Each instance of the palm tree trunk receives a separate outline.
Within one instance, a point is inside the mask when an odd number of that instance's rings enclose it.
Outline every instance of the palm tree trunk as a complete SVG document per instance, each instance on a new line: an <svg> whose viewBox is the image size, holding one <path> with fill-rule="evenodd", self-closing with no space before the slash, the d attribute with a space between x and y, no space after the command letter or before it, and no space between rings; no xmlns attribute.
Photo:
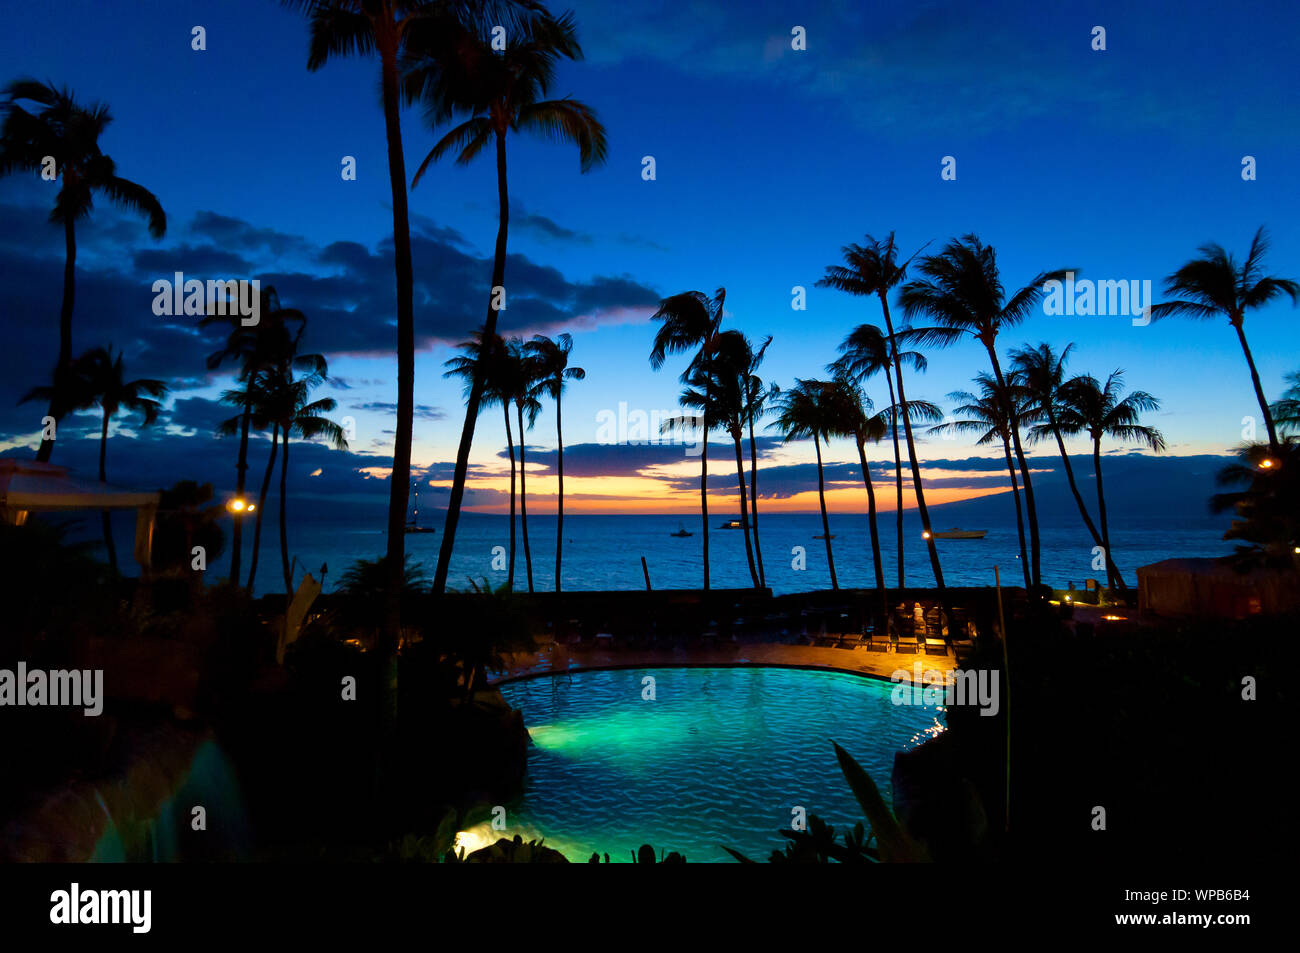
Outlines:
<svg viewBox="0 0 1300 953"><path fill-rule="evenodd" d="M1244 332L1244 323L1239 319L1232 322L1237 334L1241 348L1248 364L1254 389L1261 408L1269 440L1270 450L1276 454L1279 446L1274 421L1264 393L1258 372Z"/></svg>
<svg viewBox="0 0 1300 953"><path fill-rule="evenodd" d="M900 409L896 399L892 374L887 370L885 374L892 411L892 436L895 466L896 488L897 573L899 589L905 587L904 575L905 571L903 517L903 479L899 436L898 419Z"/></svg>
<svg viewBox="0 0 1300 953"><path fill-rule="evenodd" d="M1094 440L1093 459L1097 485L1100 529L1105 553L1109 556L1111 549L1109 541L1108 525L1103 486L1101 460L1101 439L1098 435Z"/></svg>
<svg viewBox="0 0 1300 953"><path fill-rule="evenodd" d="M561 390L556 391L556 412L557 416L556 427L558 448L557 459L558 478L556 559L554 579L556 593L561 591L562 546L563 540L564 502L563 438L562 431ZM563 381L559 383L562 388Z"/></svg>
<svg viewBox="0 0 1300 953"><path fill-rule="evenodd" d="M748 431L751 461L750 480L750 511L756 560L759 577L760 587L766 588L765 574L758 528L757 479L757 457L753 426L753 416L752 411L748 415Z"/></svg>
<svg viewBox="0 0 1300 953"><path fill-rule="evenodd" d="M865 451L865 444L860 439L857 443L861 468L868 499L868 516L873 558L876 586L880 595L882 612L881 623L887 625L888 615L888 596L885 588L883 566L877 519L877 510L873 484Z"/></svg>
<svg viewBox="0 0 1300 953"><path fill-rule="evenodd" d="M464 493L469 454L471 450L478 407L482 398L485 382L481 370L476 369L473 379L459 445L441 545L433 585L433 592L440 594L444 592ZM492 282L492 289L503 287L508 227L508 197L506 155L504 132L498 130L496 140L499 210L499 227L495 246ZM488 308L483 330L483 342L492 341L496 333L497 317L494 294L490 291Z"/></svg>
<svg viewBox="0 0 1300 953"><path fill-rule="evenodd" d="M246 401L241 421L241 431L237 467L237 480L236 497L242 500L244 494L248 467L247 454L252 405ZM245 508L234 520L232 532L232 554L229 580L232 585L238 585L241 571L242 547L242 536Z"/></svg>
<svg viewBox="0 0 1300 953"><path fill-rule="evenodd" d="M115 577L118 573L118 566L111 524L110 510L102 510L101 515L105 544L111 570ZM99 452L99 479L100 483L106 483L106 453L110 416L109 409L104 409L101 433L101 444Z"/></svg>
<svg viewBox="0 0 1300 953"><path fill-rule="evenodd" d="M288 551L287 536L287 471L289 452L289 428L286 426L283 442L283 450L281 458L281 466L279 496L279 531L282 566L286 594L292 597L292 581ZM403 513L403 535L405 530L405 522Z"/></svg>
<svg viewBox="0 0 1300 953"><path fill-rule="evenodd" d="M708 591L710 587L708 524L707 487L707 463L708 429L703 423L704 418L702 415L701 420L703 429L700 484L701 488L703 563L703 590Z"/></svg>
<svg viewBox="0 0 1300 953"><path fill-rule="evenodd" d="M1061 454L1068 483L1085 525L1095 545L1102 546L1107 565L1108 585L1122 589L1126 588L1121 575L1107 547L1105 547L1101 536L1089 515L1076 481L1071 463L1063 441L1063 437L1053 413L1049 408L1047 414L1049 422L1054 434L1058 448Z"/></svg>
<svg viewBox="0 0 1300 953"><path fill-rule="evenodd" d="M1026 590L1028 592L1032 585L1028 552L1026 546L1025 528L1019 487L1016 472L1016 464L1013 458L1009 436L1003 435L1004 454L1010 477L1016 513L1020 557Z"/></svg>
<svg viewBox="0 0 1300 953"><path fill-rule="evenodd" d="M942 606L946 606L946 589L925 501L920 471L905 393L901 366L886 294L882 292L880 297L890 344L892 360L897 378L898 400L902 415L913 478L914 490L932 567ZM902 550L900 545L899 557L901 568Z"/></svg>
<svg viewBox="0 0 1300 953"><path fill-rule="evenodd" d="M991 342L985 342L986 349L994 371L1005 418L1009 423L1009 428L1015 455L1021 469L1030 534L1031 578L1034 586L1041 585L1041 546L1035 501L1029 469L1020 438L1016 416L995 349Z"/></svg>
<svg viewBox="0 0 1300 953"><path fill-rule="evenodd" d="M253 590L258 566L260 546L260 537L266 501L277 457L279 430L278 423L273 426L272 443L267 465L259 495L255 522L247 588L251 594Z"/></svg>
<svg viewBox="0 0 1300 953"><path fill-rule="evenodd" d="M63 295L60 316L60 346L55 372L55 385L50 401L47 415L59 422L63 415L63 396L66 389L71 365L72 339L71 333L75 294L75 264L77 252L74 219L69 215L64 221L65 239L65 262ZM55 440L47 440L43 437L37 452L37 461L44 463L50 460Z"/></svg>
<svg viewBox="0 0 1300 953"><path fill-rule="evenodd" d="M513 591L516 550L516 523L515 519L516 503L516 480L515 457L509 412L509 401L502 401L503 413L505 422L510 464L509 544L509 557L507 587L507 591Z"/></svg>
<svg viewBox="0 0 1300 953"><path fill-rule="evenodd" d="M534 587L530 546L527 522L526 495L526 484L525 431L522 413L522 405L517 405L518 423L520 432L519 457L519 495L522 531L522 539L525 556L528 587L529 594L534 591Z"/></svg>
<svg viewBox="0 0 1300 953"><path fill-rule="evenodd" d="M760 585L750 537L747 496L743 463L743 452L739 428L733 433L740 497L740 512L745 543L746 555L753 585L756 589Z"/></svg>
<svg viewBox="0 0 1300 953"><path fill-rule="evenodd" d="M819 497L824 539L825 544L832 587L835 591L839 589L834 563L831 537L824 492L824 479L822 457L820 450L820 438L814 434L814 442L816 450L818 468L819 490Z"/></svg>
<svg viewBox="0 0 1300 953"><path fill-rule="evenodd" d="M381 726L386 734L394 730L398 709L398 653L401 637L401 599L405 570L405 525L409 494L414 402L414 346L413 279L405 169L400 128L399 74L396 61L400 37L391 20L387 20L382 31L376 30L381 62L381 81L392 204L397 323L397 406L387 531L386 563L387 573L385 617L379 649L384 666L380 691ZM381 757L375 775L377 784L385 768ZM286 456L289 435L285 433Z"/></svg>

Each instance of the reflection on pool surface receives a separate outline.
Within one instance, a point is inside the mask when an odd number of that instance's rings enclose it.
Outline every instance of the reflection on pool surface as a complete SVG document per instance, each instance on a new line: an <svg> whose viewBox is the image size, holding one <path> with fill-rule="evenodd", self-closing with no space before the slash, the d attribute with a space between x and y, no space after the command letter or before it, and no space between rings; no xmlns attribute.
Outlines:
<svg viewBox="0 0 1300 953"><path fill-rule="evenodd" d="M943 729L943 707L895 706L890 698L892 683L845 674L777 668L660 668L589 672L527 680L500 686L507 701L522 712L531 736L526 791L521 801L509 808L509 833L542 838L573 861L585 861L595 851L624 862L643 843L684 853L688 861L730 861L721 844L763 861L786 841L777 831L790 826L793 808L800 805L845 832L863 816L838 767L830 741L835 740L868 770L887 799L894 752L915 746ZM654 678L654 699L644 699L646 676Z"/></svg>

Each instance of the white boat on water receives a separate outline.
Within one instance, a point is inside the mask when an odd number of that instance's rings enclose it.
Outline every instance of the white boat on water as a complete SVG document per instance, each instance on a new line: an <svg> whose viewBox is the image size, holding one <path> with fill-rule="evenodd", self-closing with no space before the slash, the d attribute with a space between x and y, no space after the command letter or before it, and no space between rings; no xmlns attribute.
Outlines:
<svg viewBox="0 0 1300 953"><path fill-rule="evenodd" d="M937 531L932 534L935 539L981 539L985 537L987 530L965 530L957 528L950 528L949 530L943 531Z"/></svg>

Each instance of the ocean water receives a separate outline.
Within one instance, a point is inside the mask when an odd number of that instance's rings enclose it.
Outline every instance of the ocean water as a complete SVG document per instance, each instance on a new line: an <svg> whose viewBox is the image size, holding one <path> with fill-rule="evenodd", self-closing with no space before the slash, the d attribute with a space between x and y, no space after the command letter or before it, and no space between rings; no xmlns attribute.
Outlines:
<svg viewBox="0 0 1300 953"><path fill-rule="evenodd" d="M732 861L720 845L729 846L760 862L786 843L777 831L791 826L792 810L798 806L847 832L863 815L841 772L830 741L840 743L867 771L888 800L894 752L914 747L944 729L944 708L892 705L890 683L851 675L772 668L662 669L592 672L528 680L501 686L507 701L521 711L534 743L530 748L525 794L507 810L508 835L521 834L526 840L540 837L575 862L606 851L614 861L626 861L641 844L684 853L689 861ZM655 679L653 701L643 697L647 674Z"/></svg>
<svg viewBox="0 0 1300 953"><path fill-rule="evenodd" d="M640 559L644 555L654 589L697 588L702 584L702 540L699 513L692 516L566 515L562 585L565 590L642 589L645 585ZM381 515L362 523L339 522L331 507L311 501L294 501L289 518L289 556L297 583L305 569L320 578L320 567L326 564L325 591L332 591L341 572L357 560L382 557L387 539ZM1222 539L1223 521L1182 515L1115 520L1110 531L1115 559L1129 584L1136 584L1136 567L1172 557L1226 555L1233 547ZM827 556L818 513L765 515L760 511L759 529L767 583L778 594L831 587ZM1004 584L1023 585L1015 524L969 523L962 528L988 530L985 539L937 541L946 583L956 586L992 585L996 565ZM470 580L504 584L510 521L504 515L462 513L448 583L451 588L469 588ZM1088 577L1104 580L1104 571L1094 568L1093 543L1077 518L1045 522L1041 528L1043 579L1061 589L1071 582L1081 588ZM841 587L870 587L875 585L868 524L865 514L831 514L832 550ZM733 514L726 511L710 514L711 586L718 588L751 586L742 531L719 528ZM529 515L534 588L554 588L556 521L553 515ZM934 581L918 517L908 511L904 521L904 567L907 586L930 587ZM271 509L264 527L256 589L259 594L284 591L278 528ZM431 512L427 521L437 533L406 535L407 554L432 577L442 538L442 512ZM880 527L886 586L897 585L896 536L892 514L881 514ZM119 557L129 571L134 517L114 521ZM526 592L528 585L521 525L518 517L515 587ZM229 573L229 549L208 566L217 577ZM99 538L98 514L82 522L81 535ZM937 507L933 517L935 529L946 529L953 523ZM251 533L245 533L243 573L247 573L251 551ZM695 535L684 539L671 536L681 525Z"/></svg>
<svg viewBox="0 0 1300 953"><path fill-rule="evenodd" d="M645 588L640 558L646 557L652 588L699 588L703 579L700 517L566 515L561 587L568 590ZM830 587L828 562L819 514L764 514L760 512L759 529L767 584L778 594ZM1110 532L1114 556L1127 581L1136 585L1136 567L1172 557L1225 555L1233 548L1221 539L1222 522L1206 520L1147 519L1114 526ZM992 585L996 565L1004 584L1023 585L1015 523L1009 526L985 525L964 527L989 530L985 539L937 541L945 582L953 586ZM327 562L326 589L353 560L383 555L386 537L383 527L319 525L305 515L290 524L290 553L315 574ZM508 547L509 517L468 513L460 520L449 578L451 588L468 588L470 579L502 584L508 573L493 566L495 547ZM1088 577L1104 580L1104 571L1093 568L1093 544L1082 525L1068 524L1041 527L1043 581L1062 588L1071 582L1081 588ZM874 579L868 521L862 514L831 514L832 550L841 587L871 587ZM742 531L718 528L731 514L710 516L711 585L716 588L751 586ZM534 587L553 590L555 562L555 517L529 515ZM910 514L904 520L904 567L907 586L931 586L934 580L918 518ZM258 591L283 591L277 532L264 526ZM436 518L437 533L406 536L407 553L432 576L441 542L441 520ZM887 586L897 585L896 537L892 515L881 521L881 546ZM521 529L517 529L515 587L528 589ZM689 538L672 537L680 524L695 534ZM229 566L227 555L218 562L217 571ZM504 550L497 555L497 565L504 565Z"/></svg>

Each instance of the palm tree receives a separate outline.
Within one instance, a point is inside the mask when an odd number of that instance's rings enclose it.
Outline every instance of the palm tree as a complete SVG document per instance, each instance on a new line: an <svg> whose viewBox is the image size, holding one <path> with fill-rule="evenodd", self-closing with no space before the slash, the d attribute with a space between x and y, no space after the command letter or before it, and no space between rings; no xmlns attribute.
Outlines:
<svg viewBox="0 0 1300 953"><path fill-rule="evenodd" d="M888 302L889 292L904 280L911 259L898 264L894 232L882 242L867 234L863 245L851 244L842 247L842 253L847 265L827 266L825 275L817 285L835 288L857 296L875 296L879 300L886 326L886 342L897 388L897 400L891 399L891 405L902 408L902 416L913 479L913 485L933 573L942 601L945 588L942 570L932 532L920 472L902 374L903 355L900 351L901 341L895 334ZM901 587L903 548L900 543L898 554ZM901 533L901 501L898 519ZM902 467L896 456L896 471ZM913 366L920 369L913 358Z"/></svg>
<svg viewBox="0 0 1300 953"><path fill-rule="evenodd" d="M832 588L839 590L834 563L830 529L825 500L825 486L823 464L820 445L824 439L827 443L836 426L834 394L834 385L825 381L796 379L795 387L780 393L775 402L776 417L771 426L779 428L785 441L809 438L813 439L817 457L819 497L824 537Z"/></svg>
<svg viewBox="0 0 1300 953"><path fill-rule="evenodd" d="M582 57L572 13L554 17L542 11L515 26L514 38L504 51L493 50L486 20L459 30L433 29L429 24L417 24L407 44L404 89L407 99L423 101L430 124L437 126L457 116L468 117L441 137L428 154L411 181L414 189L430 164L453 152L457 164L466 165L491 144L496 149L499 220L484 336L490 339L496 332L499 289L504 289L509 207L505 142L509 133L525 131L577 145L582 173L606 160L606 133L591 107L571 98L546 99L554 80L554 68L560 59L578 60ZM462 502L476 415L467 410L460 440L442 542L434 579L434 592L444 592ZM470 406L476 406L485 383L480 379L472 382Z"/></svg>
<svg viewBox="0 0 1300 953"><path fill-rule="evenodd" d="M1065 381L1065 367L1074 343L1068 344L1057 356L1049 343L1044 342L1035 347L1023 347L1010 353L1014 372L1019 372L1019 379L1031 413L1040 422L1029 430L1030 443L1034 443L1049 437L1054 438L1062 459L1069 486L1083 521L1096 546L1104 545L1101 536L1090 516L1077 484L1058 420L1061 389ZM1123 578L1106 549L1107 570L1109 585L1118 588L1124 588Z"/></svg>
<svg viewBox="0 0 1300 953"><path fill-rule="evenodd" d="M208 356L206 362L207 370L216 370L228 359L239 364L237 381L246 384L262 370L291 367L325 375L325 358L319 354L298 354L298 348L306 326L306 316L299 310L282 308L274 286L264 286L259 291L259 321L255 326L244 327L242 316L232 310L226 314L205 316L200 322L200 328L216 323L230 324L230 330L222 347ZM243 500L246 482L248 442L253 413L252 401L257 389L247 387L233 392L244 396L236 426L230 427L223 424L218 433L227 436L239 435L236 498ZM241 573L243 519L237 516L233 526L230 580L237 585ZM295 333L288 330L290 322L297 326Z"/></svg>
<svg viewBox="0 0 1300 953"><path fill-rule="evenodd" d="M1159 410L1160 403L1154 396L1142 391L1134 391L1121 398L1124 371L1116 370L1110 374L1104 386L1092 375L1078 375L1062 385L1062 406L1059 425L1064 433L1071 435L1085 433L1092 439L1094 469L1096 477L1101 544L1107 557L1111 552L1101 464L1101 446L1103 438L1108 437L1121 441L1143 443L1156 453L1165 450L1165 441L1159 430L1139 424L1141 413ZM1121 589L1127 588L1120 579Z"/></svg>
<svg viewBox="0 0 1300 953"><path fill-rule="evenodd" d="M312 373L297 379L281 378L273 386L273 411L275 424L282 437L279 496L279 529L283 575L286 594L293 595L292 580L287 539L287 474L291 438L295 436L308 440L324 437L337 449L346 450L348 445L342 427L320 415L334 411L338 405L333 398L324 398L313 401L309 400L310 392L323 381L323 376Z"/></svg>
<svg viewBox="0 0 1300 953"><path fill-rule="evenodd" d="M753 422L765 414L767 402L779 394L780 388L774 383L765 386L757 371L763 360L767 348L773 340L769 335L754 354L744 380L745 391L744 415L747 429L750 454L750 527L752 534L760 587L766 588L765 572L761 548L758 519L757 454Z"/></svg>
<svg viewBox="0 0 1300 953"><path fill-rule="evenodd" d="M1285 376L1289 384L1281 399L1272 404L1270 409L1277 427L1287 435L1300 434L1300 371L1294 371Z"/></svg>
<svg viewBox="0 0 1300 953"><path fill-rule="evenodd" d="M169 391L161 380L143 378L126 382L123 355L119 350L114 356L111 345L107 348L98 347L84 353L73 363L68 380L72 380L76 395L65 395L67 410L80 410L95 406L101 408L101 438L98 463L99 482L106 483L106 455L110 421L121 411L142 414L143 426L150 426L155 422L161 409L161 401ZM102 517L104 539L111 569L116 575L118 567L109 511L103 510ZM34 399L50 401L58 398L53 387L37 387L24 396L23 401Z"/></svg>
<svg viewBox="0 0 1300 953"><path fill-rule="evenodd" d="M481 373L485 382L480 395L480 405L500 404L503 412L510 468L509 529L509 546L506 591L513 591L516 549L516 478L515 453L510 416L511 397L515 389L508 379L510 369L505 341L498 335L494 336L491 346L484 351L481 331L476 333L473 339L460 345L463 353L446 361L447 370L443 377L460 377L463 383L463 392L467 401L471 395L476 374ZM479 361L483 362L480 372Z"/></svg>
<svg viewBox="0 0 1300 953"><path fill-rule="evenodd" d="M657 370L662 367L668 354L694 352L691 363L681 377L683 383L689 383L697 368L703 371L705 388L703 396L706 408L709 400L708 383L710 358L721 324L726 293L725 288L719 288L711 298L700 291L683 292L661 300L659 307L651 319L663 322L657 330L649 359L652 369ZM707 487L708 426L704 426L702 438L701 469L702 543L703 547L703 588L707 591L710 587Z"/></svg>
<svg viewBox="0 0 1300 953"><path fill-rule="evenodd" d="M108 107L102 104L79 105L70 91L25 77L9 84L4 91L5 100L0 106L0 176L14 172L42 170L48 158L53 158L61 183L49 220L64 227L65 265L59 328L59 350L54 372L55 387L50 396L48 415L58 421L71 409L58 403L58 396L66 390L57 385L72 372L72 321L75 293L76 221L91 214L95 195L103 195L118 206L146 217L150 234L157 240L166 232L166 216L156 196L142 186L117 175L115 162L101 151L98 140L112 120ZM42 438L36 460L47 463L52 453L54 441ZM22 101L42 107L34 113L23 108Z"/></svg>
<svg viewBox="0 0 1300 953"><path fill-rule="evenodd" d="M562 397L567 380L585 380L586 372L582 367L570 366L569 359L573 347L571 335L562 333L554 340L542 335L536 335L526 346L529 354L536 360L538 379L533 392L534 398L544 394L555 402L556 413L558 493L557 504L557 535L555 577L555 592L561 592L561 576L564 510L564 487L562 413Z"/></svg>
<svg viewBox="0 0 1300 953"><path fill-rule="evenodd" d="M926 340L942 347L955 342L963 334L970 334L984 345L992 367L997 388L1007 419L1014 419L1011 397L996 351L997 334L1004 328L1020 324L1044 297L1044 282L1065 279L1065 269L1041 273L1008 298L1004 291L998 270L994 248L983 244L978 237L972 234L950 241L939 254L925 257L917 267L926 279L907 282L899 297L906 316L927 315L940 325ZM1041 585L1041 548L1035 500L1028 466L1017 427L1011 427L1012 442L1022 474L1031 545L1031 577L1035 586Z"/></svg>
<svg viewBox="0 0 1300 953"><path fill-rule="evenodd" d="M693 381L702 388L693 405L704 408L707 400L711 411L716 417L718 426L726 431L733 441L737 468L741 522L748 566L753 586L758 589L763 583L757 567L749 517L742 448L749 403L749 389L753 386L752 371L756 366L755 353L749 340L739 331L729 330L717 334L707 380L701 368L697 368Z"/></svg>
<svg viewBox="0 0 1300 953"><path fill-rule="evenodd" d="M857 448L860 465L868 500L868 517L876 585L881 599L882 623L887 623L889 616L877 519L877 510L873 482L865 451L866 442L878 443L889 432L890 426L882 414L868 415L874 404L854 379L839 373L833 380L829 396L833 409L832 433L853 439ZM837 369L835 365L830 365L832 372Z"/></svg>
<svg viewBox="0 0 1300 953"><path fill-rule="evenodd" d="M519 436L519 495L522 537L529 593L534 591L530 543L528 531L526 499L526 429L531 429L541 409L540 401L533 395L538 378L538 366L535 359L526 353L523 341L517 337L507 341L503 360L505 377L509 397L515 405Z"/></svg>
<svg viewBox="0 0 1300 953"><path fill-rule="evenodd" d="M995 380L986 372L981 372L974 378L979 390L978 394L960 390L949 393L949 399L957 402L952 413L965 416L932 427L930 432L976 434L976 445L987 445L997 438L1002 444L1011 483L1016 515L1021 564L1027 592L1032 586L1029 556L1026 546L1025 530L1016 463L1013 457L1011 432L1014 426L1007 416L1006 402L1000 398Z"/></svg>
<svg viewBox="0 0 1300 953"><path fill-rule="evenodd" d="M917 338L925 329L905 328L893 335L887 335L874 325L862 324L855 328L840 345L840 357L827 368L835 376L845 376L859 385L883 370L890 398L890 405L879 413L887 423L893 439L895 484L895 514L897 545L897 575L899 588L905 586L903 482L899 436L899 422L906 424L941 419L943 414L933 403L921 400L908 401L905 408L895 398L894 376L892 372L895 350L900 363L911 365L916 372L924 372L929 364L921 351L907 349L908 343ZM919 467L913 467L914 481Z"/></svg>
<svg viewBox="0 0 1300 953"><path fill-rule="evenodd" d="M1191 260L1165 279L1165 294L1181 296L1176 300L1154 305L1151 309L1151 317L1181 316L1199 319L1211 319L1220 315L1225 316L1235 331L1249 369L1253 386L1266 426L1270 448L1275 451L1278 446L1276 428L1244 330L1244 319L1247 311L1258 309L1283 294L1291 298L1293 305L1300 302L1300 285L1295 280L1263 275L1263 258L1270 246L1265 227L1260 226L1253 238L1245 259L1239 266L1234 256L1216 243L1206 243L1198 249L1201 257Z"/></svg>
<svg viewBox="0 0 1300 953"><path fill-rule="evenodd" d="M274 371L263 370L246 381L241 389L232 389L223 392L219 400L226 405L250 409L250 427L259 432L271 427L271 444L256 507L248 577L245 586L251 592L254 587L259 560L261 529L271 482L278 456L280 429L276 413L277 396L272 385ZM218 435L230 436L237 432L242 425L243 412L223 422L218 426ZM238 584L238 580L232 577L232 582Z"/></svg>

